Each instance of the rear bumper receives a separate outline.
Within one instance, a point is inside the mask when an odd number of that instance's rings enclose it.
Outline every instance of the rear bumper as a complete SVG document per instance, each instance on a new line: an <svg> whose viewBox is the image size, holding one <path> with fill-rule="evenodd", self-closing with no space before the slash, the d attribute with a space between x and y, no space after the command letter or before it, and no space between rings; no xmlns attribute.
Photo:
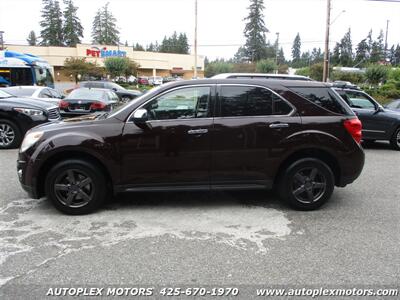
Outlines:
<svg viewBox="0 0 400 300"><path fill-rule="evenodd" d="M363 150L361 146L357 144L357 148L352 152L340 161L341 176L340 177L339 182L336 183L336 186L343 187L355 181L360 175L363 169L365 161L365 155Z"/></svg>

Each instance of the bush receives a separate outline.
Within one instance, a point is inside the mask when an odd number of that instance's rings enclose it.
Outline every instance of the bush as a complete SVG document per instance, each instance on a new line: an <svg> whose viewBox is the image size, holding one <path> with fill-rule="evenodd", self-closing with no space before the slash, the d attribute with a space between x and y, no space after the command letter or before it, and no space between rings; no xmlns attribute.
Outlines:
<svg viewBox="0 0 400 300"><path fill-rule="evenodd" d="M398 69L392 69L390 70L388 75L388 79L391 80L398 82L400 82L400 68L396 68Z"/></svg>
<svg viewBox="0 0 400 300"><path fill-rule="evenodd" d="M259 61L258 61L256 65L256 71L260 73L271 73L276 70L277 70L277 66L275 61L271 59L264 59Z"/></svg>
<svg viewBox="0 0 400 300"><path fill-rule="evenodd" d="M331 76L332 81L346 81L357 84L365 82L365 79L364 74L360 73L348 72L339 71L336 70L332 71Z"/></svg>
<svg viewBox="0 0 400 300"><path fill-rule="evenodd" d="M367 69L365 75L366 78L369 83L376 85L382 83L386 81L389 73L389 71L388 67L381 65L370 65Z"/></svg>
<svg viewBox="0 0 400 300"><path fill-rule="evenodd" d="M302 67L304 68L300 68L296 70L295 74L298 75L310 77L310 68L308 67Z"/></svg>
<svg viewBox="0 0 400 300"><path fill-rule="evenodd" d="M208 78L221 73L228 73L232 72L233 68L233 65L234 64L223 61L213 61L215 62L210 62L205 68L205 77L209 77Z"/></svg>

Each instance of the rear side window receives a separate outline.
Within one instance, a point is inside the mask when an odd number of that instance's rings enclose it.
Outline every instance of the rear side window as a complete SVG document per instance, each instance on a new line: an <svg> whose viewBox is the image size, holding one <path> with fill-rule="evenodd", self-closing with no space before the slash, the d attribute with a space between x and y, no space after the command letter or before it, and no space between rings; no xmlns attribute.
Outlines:
<svg viewBox="0 0 400 300"><path fill-rule="evenodd" d="M317 105L337 114L346 114L344 115L352 114L352 112L345 103L332 89L324 87L289 87L293 92L310 101Z"/></svg>
<svg viewBox="0 0 400 300"><path fill-rule="evenodd" d="M222 86L220 100L221 98L221 116L224 117L249 116L262 116L279 114L277 115L285 115L290 113L292 109L287 103L269 90L260 87L242 86Z"/></svg>

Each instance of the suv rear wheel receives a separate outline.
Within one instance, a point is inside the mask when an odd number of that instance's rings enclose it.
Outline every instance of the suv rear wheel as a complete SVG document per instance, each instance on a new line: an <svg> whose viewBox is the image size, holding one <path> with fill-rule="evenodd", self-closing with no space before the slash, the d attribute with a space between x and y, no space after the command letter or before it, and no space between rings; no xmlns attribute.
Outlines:
<svg viewBox="0 0 400 300"><path fill-rule="evenodd" d="M398 128L397 128L392 137L390 141L390 143L393 149L398 150L400 150L400 127Z"/></svg>
<svg viewBox="0 0 400 300"><path fill-rule="evenodd" d="M293 163L284 171L278 183L278 190L279 196L291 206L294 208L301 210L313 210L318 208L324 204L332 195L334 188L334 176L332 171L328 165L318 159L312 158L304 158Z"/></svg>
<svg viewBox="0 0 400 300"><path fill-rule="evenodd" d="M63 161L54 166L47 175L45 183L46 196L51 200L55 207L62 212L67 214L76 215L88 214L98 209L105 200L107 196L107 184L106 179L101 169L94 164L86 161L73 159Z"/></svg>

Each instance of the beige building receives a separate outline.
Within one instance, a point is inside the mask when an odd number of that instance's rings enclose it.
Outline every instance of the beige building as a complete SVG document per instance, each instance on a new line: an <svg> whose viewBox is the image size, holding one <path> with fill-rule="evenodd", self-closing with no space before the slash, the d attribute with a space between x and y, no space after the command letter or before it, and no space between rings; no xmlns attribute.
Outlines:
<svg viewBox="0 0 400 300"><path fill-rule="evenodd" d="M74 81L71 77L63 72L63 68L65 60L70 57L81 58L85 58L91 62L95 62L101 66L104 66L104 60L108 57L113 57L117 56L130 58L139 64L138 76L179 76L185 79L192 79L194 72L194 63L195 59L194 55L164 53L141 51L133 51L132 47L119 46L111 46L83 44L79 44L75 47L62 47L40 46L18 45L7 44L5 49L13 51L35 55L40 57L47 61L53 68L55 81L59 82ZM197 64L198 77L204 77L204 56L198 56Z"/></svg>

